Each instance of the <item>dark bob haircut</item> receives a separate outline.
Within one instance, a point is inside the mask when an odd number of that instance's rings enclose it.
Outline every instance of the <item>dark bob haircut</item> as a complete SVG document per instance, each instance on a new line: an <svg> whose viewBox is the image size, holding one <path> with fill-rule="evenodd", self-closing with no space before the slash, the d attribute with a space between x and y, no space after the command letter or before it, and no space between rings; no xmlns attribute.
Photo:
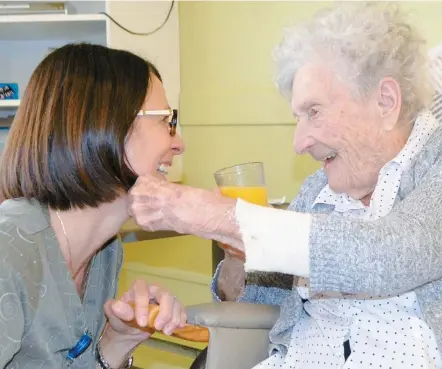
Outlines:
<svg viewBox="0 0 442 369"><path fill-rule="evenodd" d="M0 170L0 198L7 199L22 197L35 200L53 209L65 210L73 208L95 207L106 202L111 202L134 184L137 175L128 167L125 157L124 144L137 114L144 102L153 74L161 80L159 72L151 63L127 51L111 49L103 46L82 43L65 45L49 54L38 66L31 77L12 125L2 156Z"/></svg>

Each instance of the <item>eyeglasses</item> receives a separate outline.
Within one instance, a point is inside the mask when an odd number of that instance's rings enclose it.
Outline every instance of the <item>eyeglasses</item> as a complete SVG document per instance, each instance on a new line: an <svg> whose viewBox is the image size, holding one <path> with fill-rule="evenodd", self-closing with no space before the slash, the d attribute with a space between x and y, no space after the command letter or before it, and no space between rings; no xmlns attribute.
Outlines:
<svg viewBox="0 0 442 369"><path fill-rule="evenodd" d="M169 132L172 137L175 136L176 132L177 122L177 117L176 113L177 112L170 108L169 109L159 110L140 110L137 114L137 116L163 116L168 119L166 121L169 125Z"/></svg>

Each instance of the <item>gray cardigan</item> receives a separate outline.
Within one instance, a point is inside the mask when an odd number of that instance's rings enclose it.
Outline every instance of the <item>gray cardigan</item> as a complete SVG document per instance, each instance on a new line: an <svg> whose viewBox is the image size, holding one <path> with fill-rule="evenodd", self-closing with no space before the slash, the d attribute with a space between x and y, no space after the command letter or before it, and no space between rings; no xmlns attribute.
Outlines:
<svg viewBox="0 0 442 369"><path fill-rule="evenodd" d="M374 221L369 221L330 216L334 206L325 204L318 204L313 207L314 200L328 181L322 169L306 179L296 199L291 204L288 210L312 213L313 217L310 238L310 286L312 291L317 293L331 291L353 294L360 293L376 296L392 295L414 290L426 322L433 329L439 346L442 351L442 127L438 127L402 178L400 188L393 208L387 216ZM270 334L270 341L280 350L285 353L289 345L292 329L304 312L302 300L293 286L296 281L291 277L273 273L252 273L248 275L246 291L240 301L266 304L281 305L280 317Z"/></svg>

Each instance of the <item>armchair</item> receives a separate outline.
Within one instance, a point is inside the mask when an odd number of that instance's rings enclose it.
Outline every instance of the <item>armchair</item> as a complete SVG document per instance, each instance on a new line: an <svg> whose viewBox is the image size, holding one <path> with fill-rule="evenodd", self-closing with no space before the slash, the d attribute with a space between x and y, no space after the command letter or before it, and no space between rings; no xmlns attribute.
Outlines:
<svg viewBox="0 0 442 369"><path fill-rule="evenodd" d="M188 307L188 322L209 328L210 334L209 347L201 353L193 363L190 369L251 369L257 364L268 357L269 333L279 315L279 307L275 306L230 302L221 302L202 304Z"/></svg>

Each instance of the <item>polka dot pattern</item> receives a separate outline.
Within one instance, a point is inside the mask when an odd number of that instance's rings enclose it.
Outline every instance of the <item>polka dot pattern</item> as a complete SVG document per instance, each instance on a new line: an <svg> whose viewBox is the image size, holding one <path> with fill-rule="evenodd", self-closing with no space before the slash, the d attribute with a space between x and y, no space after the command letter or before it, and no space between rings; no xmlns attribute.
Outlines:
<svg viewBox="0 0 442 369"><path fill-rule="evenodd" d="M253 369L273 368L294 369L316 369L343 368L347 369L382 368L397 368L406 369L423 368L428 369L442 368L442 361L433 332L424 321L414 291L398 296L381 297L361 295L343 295L339 293L332 293L324 295L310 295L308 281L300 278L297 288L298 292L305 301L304 306L306 313L294 327L290 346L287 355L275 354ZM403 172L409 168L416 156L420 152L438 124L430 112L424 112L417 119L407 143L399 154L382 168L379 175L378 183L368 207L344 194L336 194L327 186L321 191L314 204L329 204L335 206L332 215L343 216L367 220L375 220L388 214L395 203ZM348 340L350 344L351 355L345 360L343 343Z"/></svg>

